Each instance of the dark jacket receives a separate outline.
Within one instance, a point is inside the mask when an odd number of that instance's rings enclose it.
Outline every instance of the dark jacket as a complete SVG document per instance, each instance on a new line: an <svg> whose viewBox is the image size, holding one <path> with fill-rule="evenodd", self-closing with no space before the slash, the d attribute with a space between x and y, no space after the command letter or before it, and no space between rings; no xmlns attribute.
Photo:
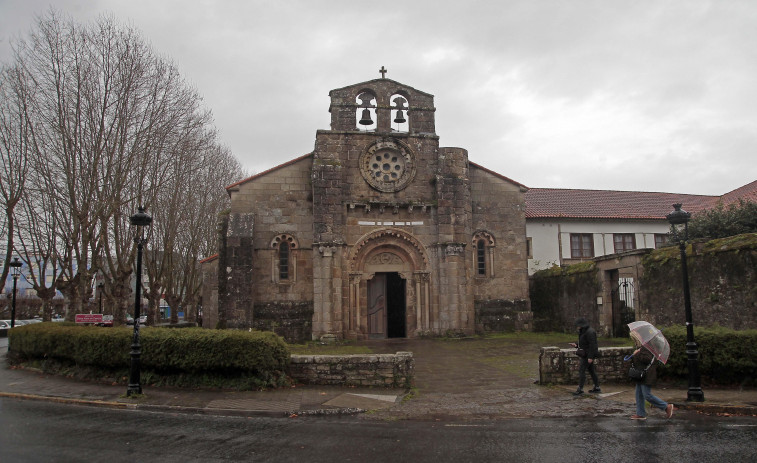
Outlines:
<svg viewBox="0 0 757 463"><path fill-rule="evenodd" d="M584 349L587 353L587 358L596 359L598 356L598 349L597 336L595 330L589 326L585 326L580 328L579 334L579 338L578 347Z"/></svg>
<svg viewBox="0 0 757 463"><path fill-rule="evenodd" d="M642 384L652 387L656 385L657 380L656 367L657 362L652 360L656 357L646 348L641 346L639 353L635 355L632 359L633 366L638 369L643 369L649 367L646 374Z"/></svg>

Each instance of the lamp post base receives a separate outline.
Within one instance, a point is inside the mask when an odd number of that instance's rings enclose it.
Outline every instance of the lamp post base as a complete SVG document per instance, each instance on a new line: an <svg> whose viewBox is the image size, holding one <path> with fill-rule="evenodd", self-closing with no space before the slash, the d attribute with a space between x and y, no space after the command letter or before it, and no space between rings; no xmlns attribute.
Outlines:
<svg viewBox="0 0 757 463"><path fill-rule="evenodd" d="M141 367L140 362L141 352L140 345L138 341L139 337L139 329L138 322L135 321L135 326L134 335L135 341L132 345L130 371L129 380L126 393L127 397L138 394L142 394L140 375L140 369Z"/></svg>
<svg viewBox="0 0 757 463"><path fill-rule="evenodd" d="M692 402L704 402L704 395L702 389L699 387L689 387L687 395L687 401Z"/></svg>
<svg viewBox="0 0 757 463"><path fill-rule="evenodd" d="M140 384L129 384L127 387L127 391L126 396L129 397L135 395L141 395L142 393L142 389Z"/></svg>

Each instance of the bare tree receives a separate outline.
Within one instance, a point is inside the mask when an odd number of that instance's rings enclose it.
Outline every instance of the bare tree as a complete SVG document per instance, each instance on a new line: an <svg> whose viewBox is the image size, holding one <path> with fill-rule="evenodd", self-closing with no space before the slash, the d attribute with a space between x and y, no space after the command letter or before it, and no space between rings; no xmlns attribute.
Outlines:
<svg viewBox="0 0 757 463"><path fill-rule="evenodd" d="M3 197L9 229L13 229L12 208L24 197L23 225L18 233L8 233L7 260L17 234L28 262L35 265L34 284L42 294L54 294L57 287L70 301L69 319L92 297L94 274L103 275L105 293L117 322L122 321L129 310L136 248L129 218L142 205L154 216L154 226L146 258L149 287L144 293L151 299L151 319L155 312L153 304L164 294L175 306L195 307L200 283L195 263L215 246L215 216L229 201L222 187L240 176L240 166L227 150L218 146L210 112L200 107L201 99L196 90L184 82L173 64L155 54L138 32L105 16L90 24L81 25L51 10L39 19L28 40L15 43L15 66L4 71L2 101L3 123L8 135L3 137ZM27 175L29 153L34 154L33 171L35 187L24 196L23 181ZM54 276L47 285L45 274ZM5 81L24 84L13 87Z"/></svg>
<svg viewBox="0 0 757 463"><path fill-rule="evenodd" d="M29 153L34 149L30 140L31 129L27 115L28 96L21 82L22 70L16 66L0 69L0 198L4 212L6 246L2 273L0 279L3 283L7 280L9 265L14 250L15 220L15 209L22 197L28 172L28 165Z"/></svg>
<svg viewBox="0 0 757 463"><path fill-rule="evenodd" d="M172 308L171 323L177 322L178 307L182 307L188 321L195 321L201 286L201 278L199 260L215 252L217 240L216 238L217 214L228 207L228 197L223 187L239 178L241 171L238 161L231 156L227 149L216 145L212 145L193 156L193 168L188 175L180 179L180 189L187 194L181 195L182 201L172 201L167 196L165 204L171 209L170 215L178 220L176 226L167 227L165 235L171 245L163 248L162 258L164 269L162 273L161 286L167 302Z"/></svg>

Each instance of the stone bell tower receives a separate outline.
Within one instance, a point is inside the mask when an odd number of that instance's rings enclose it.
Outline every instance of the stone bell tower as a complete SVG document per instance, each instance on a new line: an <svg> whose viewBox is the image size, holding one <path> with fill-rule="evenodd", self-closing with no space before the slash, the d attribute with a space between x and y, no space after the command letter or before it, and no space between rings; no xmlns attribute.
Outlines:
<svg viewBox="0 0 757 463"><path fill-rule="evenodd" d="M466 248L471 235L471 207L467 152L457 148L440 148L435 130L433 96L385 77L382 66L382 78L330 91L331 130L317 131L312 176L314 211L314 281L315 291L313 333L342 335L356 338L406 336L447 330L474 331L473 294L466 275Z"/></svg>

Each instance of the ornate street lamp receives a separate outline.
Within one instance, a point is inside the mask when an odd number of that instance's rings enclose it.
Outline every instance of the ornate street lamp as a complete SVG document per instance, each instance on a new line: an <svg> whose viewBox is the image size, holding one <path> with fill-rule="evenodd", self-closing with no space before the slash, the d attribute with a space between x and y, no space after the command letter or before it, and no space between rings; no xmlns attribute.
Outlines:
<svg viewBox="0 0 757 463"><path fill-rule="evenodd" d="M140 206L137 213L130 217L131 224L136 227L135 243L137 244L137 254L135 290L134 324L133 335L133 340L130 353L131 357L130 374L127 392L127 397L136 394L141 394L142 390L140 382L140 362L141 350L139 338L139 325L141 301L142 269L142 252L146 239L144 235L144 228L150 226L153 218L147 214L144 207Z"/></svg>
<svg viewBox="0 0 757 463"><path fill-rule="evenodd" d="M18 257L14 257L13 261L9 263L12 272L13 282L12 299L11 322L11 328L15 327L16 301L16 296L17 282L19 277L22 264L19 260Z"/></svg>
<svg viewBox="0 0 757 463"><path fill-rule="evenodd" d="M687 335L686 351L688 359L688 388L687 401L695 401L700 402L704 401L704 395L701 386L700 375L698 369L698 352L694 337L691 307L690 292L688 273L686 255L686 242L688 239L688 224L691 214L681 209L682 204L673 204L674 210L667 215L667 219L672 226L674 233L678 240L681 258L681 263L683 279L683 288ZM678 231L676 225L684 225L684 233L683 238Z"/></svg>

